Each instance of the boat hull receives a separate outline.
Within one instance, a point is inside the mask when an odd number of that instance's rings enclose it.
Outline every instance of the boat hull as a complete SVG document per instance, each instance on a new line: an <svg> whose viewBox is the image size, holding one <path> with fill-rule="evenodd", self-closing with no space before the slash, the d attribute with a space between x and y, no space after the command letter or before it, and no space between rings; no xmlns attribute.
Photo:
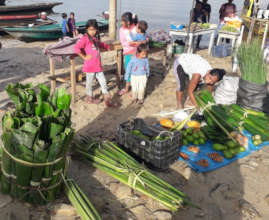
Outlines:
<svg viewBox="0 0 269 220"><path fill-rule="evenodd" d="M38 27L16 27L4 28L2 29L10 35L20 40L27 41L51 40L56 40L62 37L61 25L57 24L54 24L50 25L46 25ZM79 33L85 33L85 28L86 22L77 22L76 25L78 29ZM99 24L100 31L106 31L108 27L107 21L98 21L98 26Z"/></svg>
<svg viewBox="0 0 269 220"><path fill-rule="evenodd" d="M5 6L0 6L0 12L1 16L3 14L18 13L31 12L35 11L34 12L40 11L39 12L43 11L47 11L52 10L52 8L58 5L64 4L61 2L53 2L51 3L41 3L33 4L23 5Z"/></svg>

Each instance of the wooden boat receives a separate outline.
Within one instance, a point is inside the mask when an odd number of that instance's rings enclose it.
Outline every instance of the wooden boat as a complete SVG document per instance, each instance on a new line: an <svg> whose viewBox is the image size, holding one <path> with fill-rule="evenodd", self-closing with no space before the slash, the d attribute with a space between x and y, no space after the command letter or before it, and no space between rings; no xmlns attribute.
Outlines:
<svg viewBox="0 0 269 220"><path fill-rule="evenodd" d="M25 41L29 41L48 40L54 40L58 39L62 37L62 29L60 24L53 24L49 25L38 25L31 27L5 27L1 29L3 30L15 38ZM106 20L98 20L98 23L100 31L106 31L108 28L108 21ZM78 22L77 21L76 26L78 29L79 33L83 33L85 32L85 28L86 22Z"/></svg>
<svg viewBox="0 0 269 220"><path fill-rule="evenodd" d="M31 12L35 11L34 12L48 11L53 9L52 8L58 5L64 4L61 2L53 2L51 3L37 3L33 4L17 5L4 6L0 6L0 13L1 15L9 13L18 13Z"/></svg>
<svg viewBox="0 0 269 220"><path fill-rule="evenodd" d="M11 26L17 25L15 26L21 25L25 25L31 23L32 23L37 19L41 17L37 14L23 14L21 15L0 15L0 27L3 26Z"/></svg>

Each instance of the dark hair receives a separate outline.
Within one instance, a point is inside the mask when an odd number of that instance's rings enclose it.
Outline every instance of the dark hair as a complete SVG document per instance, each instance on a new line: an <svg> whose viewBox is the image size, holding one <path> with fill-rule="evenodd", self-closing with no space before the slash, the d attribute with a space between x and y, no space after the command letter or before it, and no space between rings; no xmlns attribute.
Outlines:
<svg viewBox="0 0 269 220"><path fill-rule="evenodd" d="M130 25L134 23L133 22L132 13L130 12L124 12L126 13L122 14L121 19L125 24L126 25L127 25L129 21Z"/></svg>
<svg viewBox="0 0 269 220"><path fill-rule="evenodd" d="M142 33L146 33L146 31L148 27L148 26L147 22L142 20L143 21L139 21L138 23L138 27L141 31Z"/></svg>
<svg viewBox="0 0 269 220"><path fill-rule="evenodd" d="M224 69L220 69L216 68L214 70L213 68L210 72L211 75L216 76L218 77L218 81L222 80L224 75L226 74L226 71Z"/></svg>
<svg viewBox="0 0 269 220"><path fill-rule="evenodd" d="M75 16L75 13L74 12L70 12L70 16L71 15Z"/></svg>
<svg viewBox="0 0 269 220"><path fill-rule="evenodd" d="M62 18L67 18L67 14L66 13L62 13Z"/></svg>
<svg viewBox="0 0 269 220"><path fill-rule="evenodd" d="M99 30L98 24L96 19L89 19L87 22L85 28L86 26L86 33L89 39L94 45L98 50L99 48L99 43L100 39ZM88 33L87 30L89 27L92 27L96 29L96 33L95 36L97 40L96 42Z"/></svg>
<svg viewBox="0 0 269 220"><path fill-rule="evenodd" d="M141 53L143 51L147 52L148 50L148 49L147 45L142 43L143 44L140 44L137 48L137 53Z"/></svg>

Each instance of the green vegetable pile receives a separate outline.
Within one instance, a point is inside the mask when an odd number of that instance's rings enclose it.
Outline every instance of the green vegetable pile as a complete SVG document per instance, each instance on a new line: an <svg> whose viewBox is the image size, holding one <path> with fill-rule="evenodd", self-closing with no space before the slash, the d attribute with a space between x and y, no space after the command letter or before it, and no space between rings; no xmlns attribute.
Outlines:
<svg viewBox="0 0 269 220"><path fill-rule="evenodd" d="M208 91L204 90L195 95L199 106L205 111L203 113L208 126L201 128L208 138L217 143L224 143L229 140L235 141L231 134L233 132L240 132L244 129L246 130L254 136L259 135L261 141L269 141L269 132L268 134L269 126L269 116L264 113L242 108L236 104L230 105L216 105L214 100L211 94ZM257 144L258 142L254 142Z"/></svg>
<svg viewBox="0 0 269 220"><path fill-rule="evenodd" d="M209 29L210 27L210 23L202 23L201 26L202 29Z"/></svg>
<svg viewBox="0 0 269 220"><path fill-rule="evenodd" d="M234 27L227 25L226 25L222 27L221 30L227 32L231 32L235 33L238 32L238 29Z"/></svg>
<svg viewBox="0 0 269 220"><path fill-rule="evenodd" d="M231 140L229 140L225 142L227 143L222 144L216 143L213 145L213 149L217 151L222 151L224 155L225 158L229 159L240 153L245 151L245 148L236 142Z"/></svg>
<svg viewBox="0 0 269 220"><path fill-rule="evenodd" d="M200 145L204 145L207 140L207 139L204 133L200 130L196 130L192 128L187 128L187 129L182 131L183 146L184 145L192 144L197 146Z"/></svg>
<svg viewBox="0 0 269 220"><path fill-rule="evenodd" d="M50 96L50 89L44 85L38 85L39 93L36 93L32 85L28 84L24 85L18 83L16 84L9 84L6 89L9 96L16 106L15 110L6 112L2 119L2 131L3 129L2 140L3 144L1 187L3 193L8 193L12 196L29 202L38 203L44 203L54 200L61 187L61 176L65 167L66 153L73 136L73 130L71 127L71 111L70 106L71 96L66 93L65 89L60 89Z"/></svg>
<svg viewBox="0 0 269 220"><path fill-rule="evenodd" d="M130 134L137 136L145 140L152 141L156 140L161 141L163 141L169 139L169 136L165 135L166 134L155 136L157 137L150 137L145 135L139 130L134 130L130 131Z"/></svg>

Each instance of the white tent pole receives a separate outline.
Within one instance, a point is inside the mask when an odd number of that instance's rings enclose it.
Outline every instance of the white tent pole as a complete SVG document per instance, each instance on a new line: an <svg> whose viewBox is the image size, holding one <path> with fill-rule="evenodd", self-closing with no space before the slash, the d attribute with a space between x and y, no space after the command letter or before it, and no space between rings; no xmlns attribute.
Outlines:
<svg viewBox="0 0 269 220"><path fill-rule="evenodd" d="M191 47L193 46L188 44L190 31L192 20L193 15L194 11L194 7L195 7L196 0L193 0L192 5L190 16L188 29L187 31L187 35L185 43L184 53L185 52L189 49L185 46L188 45Z"/></svg>

